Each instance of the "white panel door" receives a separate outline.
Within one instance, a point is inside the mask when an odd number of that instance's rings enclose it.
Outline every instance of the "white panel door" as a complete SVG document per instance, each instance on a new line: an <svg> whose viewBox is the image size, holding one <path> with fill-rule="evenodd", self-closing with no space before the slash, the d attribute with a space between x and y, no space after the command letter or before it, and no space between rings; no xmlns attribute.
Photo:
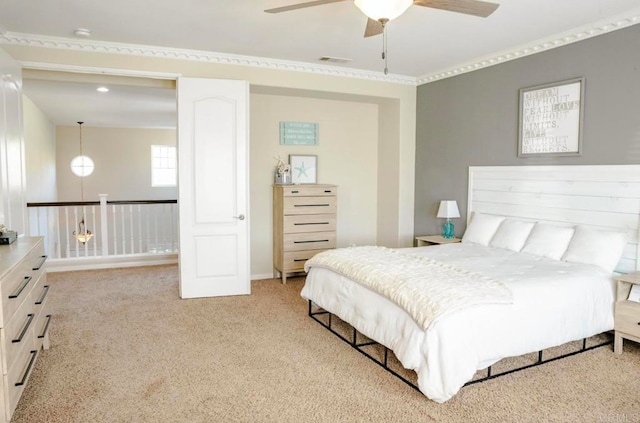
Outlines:
<svg viewBox="0 0 640 423"><path fill-rule="evenodd" d="M179 78L178 83L178 165L179 185L178 189L180 245L179 261L180 271L180 296L184 298L250 294L249 258L248 179L248 112L249 84L245 81Z"/></svg>
<svg viewBox="0 0 640 423"><path fill-rule="evenodd" d="M27 234L26 203L25 198L25 170L24 143L22 121L22 93L21 66L8 55L0 49L0 181L1 185L0 200L0 222L21 234Z"/></svg>

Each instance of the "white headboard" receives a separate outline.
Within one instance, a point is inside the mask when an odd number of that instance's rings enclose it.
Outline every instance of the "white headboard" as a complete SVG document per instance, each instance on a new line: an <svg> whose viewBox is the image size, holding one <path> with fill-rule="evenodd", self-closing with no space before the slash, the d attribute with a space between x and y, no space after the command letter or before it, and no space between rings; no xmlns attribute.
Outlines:
<svg viewBox="0 0 640 423"><path fill-rule="evenodd" d="M589 165L585 166L511 166L469 167L469 180L467 222L473 211L517 218L525 220L545 221L565 225L584 225L603 230L606 229L627 232L629 241L616 270L620 272L628 272L637 270L640 257L638 246L640 223L640 165Z"/></svg>

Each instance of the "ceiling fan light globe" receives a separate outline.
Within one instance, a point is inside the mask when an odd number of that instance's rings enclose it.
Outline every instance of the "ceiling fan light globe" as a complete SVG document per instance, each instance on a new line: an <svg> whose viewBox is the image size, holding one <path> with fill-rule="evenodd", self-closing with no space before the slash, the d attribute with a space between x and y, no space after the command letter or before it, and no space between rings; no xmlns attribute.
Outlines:
<svg viewBox="0 0 640 423"><path fill-rule="evenodd" d="M413 0L354 0L355 5L368 17L374 20L378 20L383 19L392 20L398 17L402 14L413 4Z"/></svg>

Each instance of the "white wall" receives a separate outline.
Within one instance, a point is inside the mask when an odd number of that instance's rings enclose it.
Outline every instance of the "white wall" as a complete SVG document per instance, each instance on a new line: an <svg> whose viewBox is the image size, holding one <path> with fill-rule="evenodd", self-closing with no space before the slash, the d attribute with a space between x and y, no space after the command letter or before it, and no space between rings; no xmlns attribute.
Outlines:
<svg viewBox="0 0 640 423"><path fill-rule="evenodd" d="M378 105L370 103L260 94L251 93L250 103L251 129L250 146L250 179L251 271L252 275L272 275L272 184L277 155L288 161L288 154L312 154L318 156L318 183L338 184L338 210L337 245L342 247L352 244L364 245L376 243L377 224L378 122ZM279 144L279 125L280 121L309 122L319 123L319 144L315 146L287 146Z"/></svg>
<svg viewBox="0 0 640 423"><path fill-rule="evenodd" d="M56 171L56 149L55 126L41 110L27 97L23 95L23 112L26 170L26 202L57 202Z"/></svg>
<svg viewBox="0 0 640 423"><path fill-rule="evenodd" d="M95 169L91 175L84 178L84 201L99 201L99 194L108 194L108 200L155 200L176 199L177 191L175 187L151 187L151 145L176 145L176 131L172 129L106 128L82 126L83 152L94 161ZM73 157L79 155L79 127L60 126L56 128L58 201L80 201L80 178L72 173L69 164Z"/></svg>

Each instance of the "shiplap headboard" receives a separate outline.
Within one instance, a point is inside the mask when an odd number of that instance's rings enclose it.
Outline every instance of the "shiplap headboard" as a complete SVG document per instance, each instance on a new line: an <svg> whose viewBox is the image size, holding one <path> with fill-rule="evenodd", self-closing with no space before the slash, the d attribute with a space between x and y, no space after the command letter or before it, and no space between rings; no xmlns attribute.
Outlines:
<svg viewBox="0 0 640 423"><path fill-rule="evenodd" d="M526 220L542 221L564 225L585 225L596 229L622 231L627 233L628 243L616 270L624 273L637 270L640 257L638 246L640 223L640 165L589 165L585 166L508 166L470 167L467 218L469 220L473 211L510 217Z"/></svg>

